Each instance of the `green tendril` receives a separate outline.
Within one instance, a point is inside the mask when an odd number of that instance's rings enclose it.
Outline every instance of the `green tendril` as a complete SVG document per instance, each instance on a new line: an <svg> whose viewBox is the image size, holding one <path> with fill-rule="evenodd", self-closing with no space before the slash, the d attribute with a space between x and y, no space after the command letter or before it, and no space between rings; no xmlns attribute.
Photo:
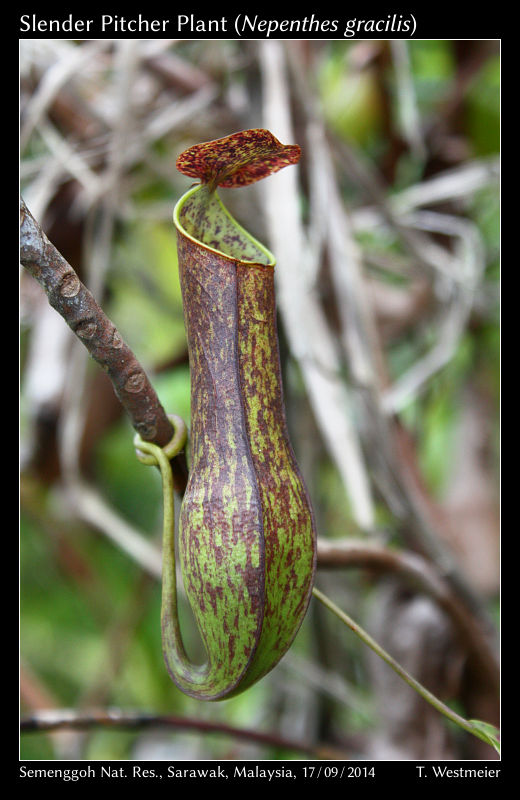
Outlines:
<svg viewBox="0 0 520 800"><path fill-rule="evenodd" d="M337 606L334 602L315 587L313 591L314 597L330 610L399 675L405 682L443 715L461 728L490 745L500 754L499 732L493 725L477 720L467 720L459 715L430 692L415 679L389 654L357 623L345 612Z"/></svg>
<svg viewBox="0 0 520 800"><path fill-rule="evenodd" d="M162 561L163 605L163 614L168 600L176 611L175 546L175 518L173 478L170 461L184 449L187 439L187 429L183 419L175 415L167 415L174 428L174 435L168 444L162 447L142 439L138 433L134 437L134 445L136 449L136 455L140 462L146 465L159 467L161 473L163 496L163 557Z"/></svg>

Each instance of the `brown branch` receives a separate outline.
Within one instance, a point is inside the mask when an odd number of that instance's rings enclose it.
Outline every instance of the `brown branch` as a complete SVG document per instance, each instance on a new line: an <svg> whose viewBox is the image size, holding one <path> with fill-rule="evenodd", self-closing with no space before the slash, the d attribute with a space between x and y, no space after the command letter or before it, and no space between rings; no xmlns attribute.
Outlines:
<svg viewBox="0 0 520 800"><path fill-rule="evenodd" d="M445 612L451 620L470 657L486 677L489 685L498 692L500 676L498 663L490 643L483 633L482 628L465 606L446 580L441 577L436 569L423 558L411 552L395 551L385 547L357 541L328 541L318 538L318 568L324 569L353 567L398 574L406 580L415 588L430 596Z"/></svg>
<svg viewBox="0 0 520 800"><path fill-rule="evenodd" d="M122 711L118 709L94 710L86 712L68 709L37 711L21 718L20 729L22 733L35 733L65 729L116 728L135 730L160 727L178 730L197 732L202 734L215 733L271 747L304 753L316 759L345 759L345 753L336 751L328 747L287 739L276 734L236 727L223 723L176 716Z"/></svg>
<svg viewBox="0 0 520 800"><path fill-rule="evenodd" d="M128 415L133 426L143 439L164 447L173 436L173 428L144 370L113 324L104 313L90 292L81 282L74 270L49 240L21 199L20 204L20 263L41 285L45 291L51 306L60 314L94 359L108 374L117 396ZM175 490L183 495L187 481L188 471L184 452L171 461Z"/></svg>

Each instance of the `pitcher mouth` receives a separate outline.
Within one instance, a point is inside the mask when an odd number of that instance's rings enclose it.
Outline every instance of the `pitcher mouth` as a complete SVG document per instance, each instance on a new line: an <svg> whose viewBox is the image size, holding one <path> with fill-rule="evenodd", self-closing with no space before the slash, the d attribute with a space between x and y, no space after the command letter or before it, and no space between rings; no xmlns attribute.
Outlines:
<svg viewBox="0 0 520 800"><path fill-rule="evenodd" d="M234 261L258 266L275 267L275 256L235 220L223 204L216 191L212 191L206 183L191 188L180 199L174 208L173 220L176 227L183 235L202 246Z"/></svg>

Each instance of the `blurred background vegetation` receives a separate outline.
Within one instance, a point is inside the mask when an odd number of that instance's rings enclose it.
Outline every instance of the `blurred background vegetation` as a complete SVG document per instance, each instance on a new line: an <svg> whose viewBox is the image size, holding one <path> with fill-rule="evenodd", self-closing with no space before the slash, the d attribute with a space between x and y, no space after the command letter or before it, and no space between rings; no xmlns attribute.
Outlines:
<svg viewBox="0 0 520 800"><path fill-rule="evenodd" d="M190 182L175 170L175 158L188 146L250 127L267 127L285 143L299 142L304 154L294 176L220 194L235 217L278 255L280 328L285 394L292 441L315 508L320 540L374 544L397 553L414 553L442 574L442 553L451 552L460 581L451 587L489 643L489 619L498 626L499 190L499 44L495 41L317 41L21 40L21 181L23 198L52 241L86 283L146 369L166 410L189 420L189 372L171 210ZM21 274L21 711L115 708L226 724L332 748L350 758L493 758L491 748L456 731L372 658L347 630L314 603L291 650L274 671L244 695L218 704L204 704L182 695L170 681L162 661L159 620L161 491L158 475L140 465L133 454L131 430L106 377L92 361L28 274ZM444 609L418 585L361 563L319 571L317 584L366 627L417 678L464 715L499 723L496 690L478 667ZM155 728L101 729L23 735L21 758L139 759L302 758L301 752L223 735ZM295 304L311 300L328 339L315 338L316 351L299 353ZM289 255L268 209L296 190L302 251L288 221ZM321 373L332 372L337 392L318 401L309 364L322 354ZM348 429L338 433L339 455L331 442L329 405L344 415ZM303 254L292 299L283 277L292 257ZM202 657L188 609L182 604L183 626L191 650ZM309 318L299 320L303 350L312 325ZM342 231L338 270L332 231ZM356 446L342 449L342 434Z"/></svg>

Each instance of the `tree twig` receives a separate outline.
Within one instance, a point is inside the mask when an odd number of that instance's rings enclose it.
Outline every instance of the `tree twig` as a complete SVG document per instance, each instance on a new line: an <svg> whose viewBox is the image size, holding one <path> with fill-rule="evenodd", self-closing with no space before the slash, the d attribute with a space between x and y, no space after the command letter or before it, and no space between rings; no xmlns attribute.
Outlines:
<svg viewBox="0 0 520 800"><path fill-rule="evenodd" d="M174 730L197 732L202 734L215 733L271 747L305 753L314 758L323 759L345 758L345 754L332 750L332 748L316 746L306 742L287 739L276 734L247 729L208 720L189 718L173 715L164 715L141 712L133 712L111 709L84 711L79 712L73 709L37 711L21 718L20 727L21 733L35 733L60 729L117 728L139 730L150 728L166 728Z"/></svg>
<svg viewBox="0 0 520 800"><path fill-rule="evenodd" d="M41 284L47 295L50 305L60 314L96 361L108 374L117 396L128 415L135 430L144 439L163 447L172 439L173 428L143 368L129 347L70 265L48 239L21 199L20 260L25 269ZM171 462L176 492L182 494L186 486L188 471L184 454L180 454Z"/></svg>
<svg viewBox="0 0 520 800"><path fill-rule="evenodd" d="M431 597L449 617L469 655L478 665L480 673L485 675L490 686L498 692L500 680L499 666L492 645L486 637L483 630L447 582L428 561L415 553L394 550L367 542L352 540L330 541L318 538L318 567L322 569L355 568L370 569L380 572L397 574L414 587Z"/></svg>

